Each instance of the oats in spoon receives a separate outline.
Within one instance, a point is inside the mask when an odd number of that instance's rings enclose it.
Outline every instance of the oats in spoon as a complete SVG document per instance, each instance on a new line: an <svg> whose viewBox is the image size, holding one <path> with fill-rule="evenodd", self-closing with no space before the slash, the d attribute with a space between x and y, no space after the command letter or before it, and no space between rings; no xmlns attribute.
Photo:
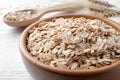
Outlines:
<svg viewBox="0 0 120 80"><path fill-rule="evenodd" d="M33 11L16 11L18 12L13 12L12 14L12 12L7 14L5 17L6 20L11 21L22 21L30 19L36 16L31 12Z"/></svg>

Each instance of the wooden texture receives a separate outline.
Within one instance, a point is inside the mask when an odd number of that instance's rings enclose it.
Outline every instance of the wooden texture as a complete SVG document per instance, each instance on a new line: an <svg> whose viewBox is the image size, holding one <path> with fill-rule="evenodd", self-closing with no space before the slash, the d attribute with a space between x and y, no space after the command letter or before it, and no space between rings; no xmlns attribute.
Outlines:
<svg viewBox="0 0 120 80"><path fill-rule="evenodd" d="M1 0L0 3L0 80L33 80L27 71L23 63L19 50L19 39L20 35L24 29L25 28L14 28L7 26L4 22L3 24L2 18L5 13L9 11L18 10L16 9L33 8L42 8L47 7L49 6L58 4L63 3L71 2L76 1L80 1L78 0L24 0L26 1L22 0ZM109 2L114 4L119 7L120 7L119 2L120 4L120 0L108 0ZM119 24L120 22L120 17L113 17L115 18L110 18L113 20L118 22ZM48 14L50 15L46 15L45 17L52 15L54 14ZM53 13L56 14L58 13ZM22 3L23 2L25 3Z"/></svg>

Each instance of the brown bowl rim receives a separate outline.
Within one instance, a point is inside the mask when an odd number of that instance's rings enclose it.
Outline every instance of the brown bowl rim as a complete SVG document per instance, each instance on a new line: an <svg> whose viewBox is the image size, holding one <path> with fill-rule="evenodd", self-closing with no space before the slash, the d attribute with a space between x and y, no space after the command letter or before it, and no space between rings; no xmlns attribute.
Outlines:
<svg viewBox="0 0 120 80"><path fill-rule="evenodd" d="M21 35L20 40L19 48L20 48L21 55L27 60L34 65L44 70L54 73L64 75L89 75L101 73L112 69L120 65L120 61L118 61L110 65L103 67L91 70L70 70L62 69L51 67L42 63L39 61L33 58L29 53L26 46L26 38L28 35L28 31L35 25L42 21L47 21L48 19L48 21L53 19L54 18L64 17L62 18L76 17L76 18L79 17L84 17L92 19L98 19L102 21L103 21L111 26L118 31L120 31L120 28L118 24L113 21L112 21L108 19L96 16L91 15L77 14L66 14L64 15L60 15L47 18L37 21L32 24L25 29Z"/></svg>

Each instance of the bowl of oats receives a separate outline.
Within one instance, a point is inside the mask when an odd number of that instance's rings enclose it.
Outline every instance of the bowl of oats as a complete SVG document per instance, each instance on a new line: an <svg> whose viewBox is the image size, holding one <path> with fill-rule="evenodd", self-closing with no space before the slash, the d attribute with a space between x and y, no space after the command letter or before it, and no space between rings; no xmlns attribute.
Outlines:
<svg viewBox="0 0 120 80"><path fill-rule="evenodd" d="M25 64L29 72L33 77L36 80L80 80L78 79L87 80L97 80L101 79L104 80L108 79L113 80L117 79L118 77L120 78L117 73L120 73L120 28L118 24L108 19L102 18L95 16L88 15L72 14L66 14L68 15L63 15L51 17L49 18L43 19L32 24L24 30L21 36L20 41L20 51ZM113 78L114 75L114 79Z"/></svg>

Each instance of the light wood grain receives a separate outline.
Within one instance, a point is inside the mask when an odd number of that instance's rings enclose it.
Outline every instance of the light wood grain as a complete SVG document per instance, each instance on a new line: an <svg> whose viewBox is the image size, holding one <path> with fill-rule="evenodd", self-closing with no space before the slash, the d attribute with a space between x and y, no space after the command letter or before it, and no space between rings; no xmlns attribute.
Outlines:
<svg viewBox="0 0 120 80"><path fill-rule="evenodd" d="M53 5L61 3L73 2L74 0L65 0L67 1L63 0L24 0L26 1L22 0L1 0L0 3L0 80L33 80L32 78L27 71L23 63L19 50L19 39L20 35L24 29L25 28L18 29L10 27L3 23L2 18L2 17L6 12L18 9L19 7L19 9L24 8L28 8L26 7L30 8L32 7L36 8L35 4L36 6L37 4L37 8L39 8ZM114 4L118 5L120 7L118 3L120 3L120 0L108 0L108 1L113 3ZM115 21L120 22L120 17L113 17L115 18L110 18ZM32 6L30 6L28 5L32 4ZM75 0L75 1L79 1L80 0ZM22 4L22 8L21 6ZM47 16L49 16L48 14ZM14 2L11 2L12 1ZM23 2L25 3L22 3Z"/></svg>

